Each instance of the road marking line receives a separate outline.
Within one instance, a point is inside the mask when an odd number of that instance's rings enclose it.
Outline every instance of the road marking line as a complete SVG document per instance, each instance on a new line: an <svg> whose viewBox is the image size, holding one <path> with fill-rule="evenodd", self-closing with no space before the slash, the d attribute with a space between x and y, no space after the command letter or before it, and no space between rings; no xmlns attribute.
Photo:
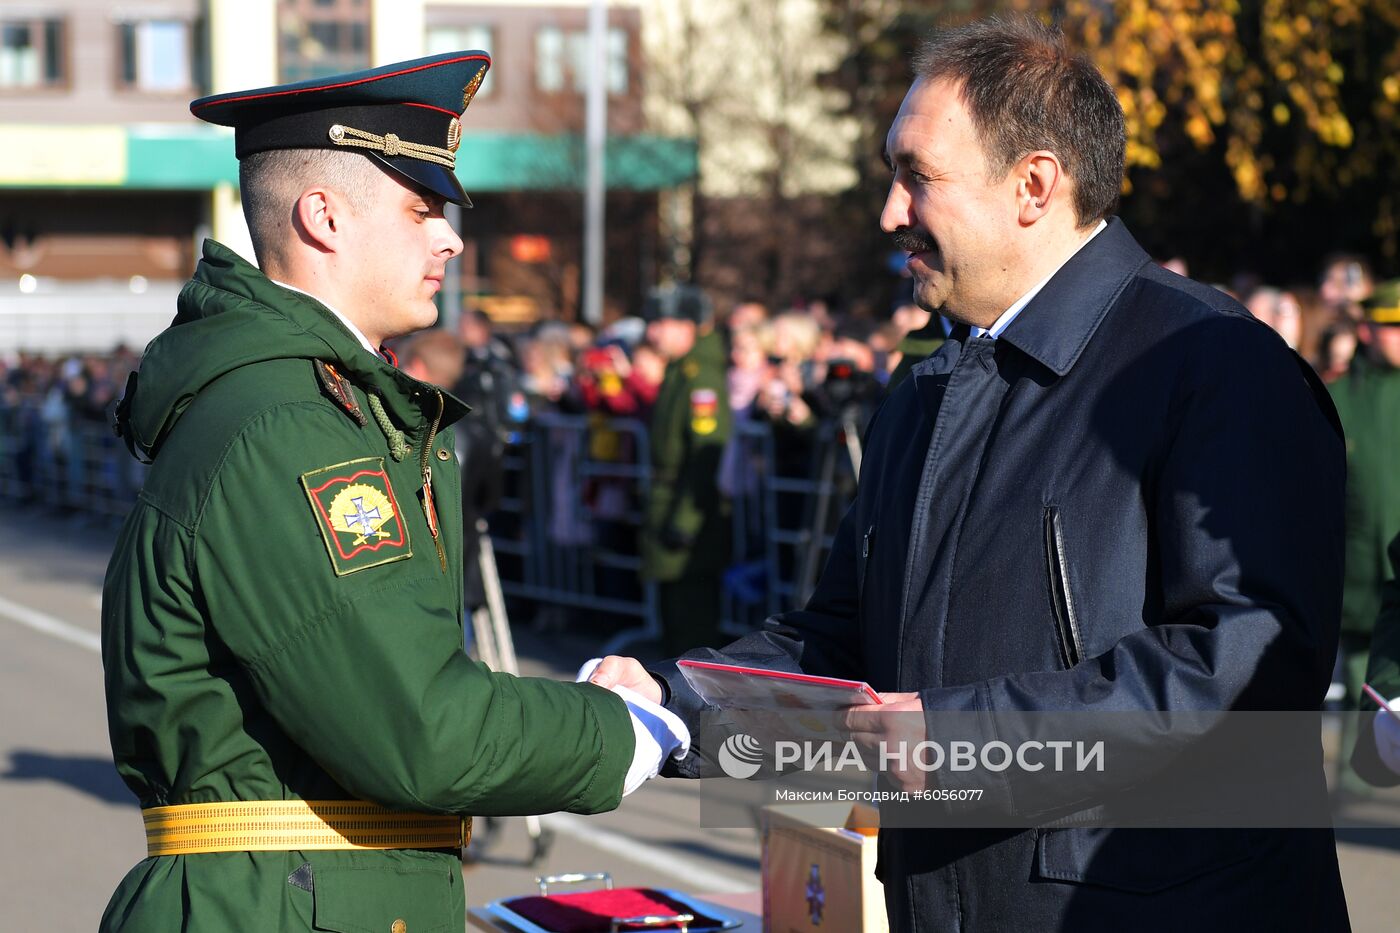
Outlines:
<svg viewBox="0 0 1400 933"><path fill-rule="evenodd" d="M101 652L101 639L99 634L50 616L33 609L0 597L0 615L38 631L83 647L97 653Z"/></svg>
<svg viewBox="0 0 1400 933"><path fill-rule="evenodd" d="M616 832L600 828L581 817L564 813L556 813L540 817L544 826L605 852L625 859L639 866L662 872L684 882L687 890L697 893L737 893L751 891L754 886L752 882L739 881L730 876L701 867L691 860Z"/></svg>

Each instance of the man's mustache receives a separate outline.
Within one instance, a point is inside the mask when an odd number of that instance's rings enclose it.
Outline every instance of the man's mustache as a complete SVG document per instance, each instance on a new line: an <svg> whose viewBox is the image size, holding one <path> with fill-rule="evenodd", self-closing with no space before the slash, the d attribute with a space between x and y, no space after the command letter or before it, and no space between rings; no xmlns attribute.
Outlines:
<svg viewBox="0 0 1400 933"><path fill-rule="evenodd" d="M889 234L890 240L898 249L910 252L928 252L936 249L936 242L926 233L910 228L900 228Z"/></svg>

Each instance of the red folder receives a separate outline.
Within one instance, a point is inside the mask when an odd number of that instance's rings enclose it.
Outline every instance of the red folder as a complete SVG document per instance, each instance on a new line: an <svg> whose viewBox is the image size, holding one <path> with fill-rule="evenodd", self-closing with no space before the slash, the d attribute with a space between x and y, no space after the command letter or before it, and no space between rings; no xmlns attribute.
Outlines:
<svg viewBox="0 0 1400 933"><path fill-rule="evenodd" d="M709 705L723 709L754 710L787 710L798 709L835 711L858 705L881 704L880 696L865 682L694 660L682 660L676 663L688 683Z"/></svg>
<svg viewBox="0 0 1400 933"><path fill-rule="evenodd" d="M614 919L646 916L691 914L694 918L688 925L691 931L717 930L723 927L723 921L696 913L693 907L653 889L641 888L620 888L557 895L520 897L502 902L512 911L551 933L610 933ZM679 922L647 929L680 929Z"/></svg>

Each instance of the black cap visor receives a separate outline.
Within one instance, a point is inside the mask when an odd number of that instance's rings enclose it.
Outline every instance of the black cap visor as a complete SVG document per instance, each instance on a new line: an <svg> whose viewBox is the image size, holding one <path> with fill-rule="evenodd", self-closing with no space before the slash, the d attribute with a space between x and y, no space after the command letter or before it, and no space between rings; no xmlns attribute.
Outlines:
<svg viewBox="0 0 1400 933"><path fill-rule="evenodd" d="M386 168L449 201L468 208L474 207L454 172L444 166L422 160L404 156L389 157L378 153L360 151Z"/></svg>

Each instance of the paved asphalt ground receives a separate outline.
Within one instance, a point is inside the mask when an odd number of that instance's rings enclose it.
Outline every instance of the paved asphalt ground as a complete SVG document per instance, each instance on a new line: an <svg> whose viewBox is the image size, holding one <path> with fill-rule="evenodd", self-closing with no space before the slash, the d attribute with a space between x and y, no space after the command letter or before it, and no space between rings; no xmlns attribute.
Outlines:
<svg viewBox="0 0 1400 933"><path fill-rule="evenodd" d="M56 519L22 507L2 512L8 533L0 537L0 903L5 929L61 933L93 930L115 884L144 854L142 826L135 800L116 776L107 741L98 640L101 579L113 536L111 529ZM464 866L469 906L531 891L536 873L609 870L619 883L679 888L698 894L731 894L758 889L759 845L752 829L706 830L699 827L700 794L708 792L696 782L654 781L614 813L588 819L564 815L544 818L554 842L536 867L526 864L532 848L521 819L504 820L479 861ZM1400 830L1341 830L1338 848L1356 931L1394 931L1400 923ZM524 629L516 634L526 673L564 677L588 654L589 643L556 635L534 639ZM1400 811L1366 814L1392 825L1400 823Z"/></svg>

